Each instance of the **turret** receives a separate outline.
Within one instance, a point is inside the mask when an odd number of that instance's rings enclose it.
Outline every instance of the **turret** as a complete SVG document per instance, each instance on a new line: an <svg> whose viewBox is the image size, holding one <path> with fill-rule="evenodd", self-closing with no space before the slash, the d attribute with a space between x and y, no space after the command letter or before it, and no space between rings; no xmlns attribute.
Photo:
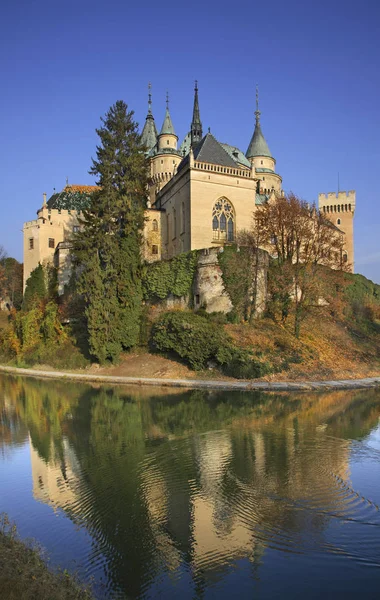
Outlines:
<svg viewBox="0 0 380 600"><path fill-rule="evenodd" d="M169 97L167 93L166 102L166 111L164 121L160 133L158 137L158 146L159 150L168 149L172 149L176 150L177 146L178 138L175 132L173 124L171 118L169 110Z"/></svg>
<svg viewBox="0 0 380 600"><path fill-rule="evenodd" d="M246 153L247 157L255 169L256 175L259 181L259 189L267 193L274 189L276 193L281 191L282 178L275 172L275 166L276 162L271 153L262 131L260 121L261 112L259 108L258 88L256 88L256 100L255 123L255 129Z"/></svg>
<svg viewBox="0 0 380 600"><path fill-rule="evenodd" d="M193 116L191 124L190 132L191 138L191 146L193 146L200 142L203 136L202 128L202 124L200 118L199 104L198 97L198 88L197 81L195 81L194 96Z"/></svg>
<svg viewBox="0 0 380 600"><path fill-rule="evenodd" d="M148 153L156 146L157 142L157 131L154 118L152 112L151 108L152 104L151 95L151 85L149 82L148 89L148 112L145 124L142 133L141 137L141 141L146 148Z"/></svg>

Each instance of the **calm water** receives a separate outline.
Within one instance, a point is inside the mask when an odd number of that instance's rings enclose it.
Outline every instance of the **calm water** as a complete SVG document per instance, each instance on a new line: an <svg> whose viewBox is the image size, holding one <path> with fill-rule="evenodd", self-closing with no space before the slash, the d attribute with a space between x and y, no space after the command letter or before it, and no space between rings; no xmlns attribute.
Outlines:
<svg viewBox="0 0 380 600"><path fill-rule="evenodd" d="M97 598L250 598L380 598L380 391L345 391L317 394L211 393L200 392L172 393L121 387L110 388L1 376L0 381L0 511L6 511L17 523L21 537L35 537L48 551L52 564L77 571L84 582L92 581Z"/></svg>

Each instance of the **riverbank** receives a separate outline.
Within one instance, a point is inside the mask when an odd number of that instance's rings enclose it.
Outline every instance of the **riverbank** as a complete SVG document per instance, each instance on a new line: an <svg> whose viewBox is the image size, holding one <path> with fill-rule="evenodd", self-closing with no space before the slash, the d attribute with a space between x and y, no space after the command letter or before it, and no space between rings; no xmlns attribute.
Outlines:
<svg viewBox="0 0 380 600"><path fill-rule="evenodd" d="M42 378L75 380L79 381L106 384L117 384L147 386L174 387L192 389L253 391L251 390L274 391L283 391L335 389L356 389L380 387L380 373L378 376L355 379L308 381L262 381L250 380L204 379L176 379L121 376L78 372L19 368L7 366L0 366L0 372Z"/></svg>
<svg viewBox="0 0 380 600"><path fill-rule="evenodd" d="M91 600L92 596L89 591L83 588L66 572L54 572L50 570L37 549L29 547L16 537L15 527L9 523L6 515L0 515L0 599L6 600Z"/></svg>

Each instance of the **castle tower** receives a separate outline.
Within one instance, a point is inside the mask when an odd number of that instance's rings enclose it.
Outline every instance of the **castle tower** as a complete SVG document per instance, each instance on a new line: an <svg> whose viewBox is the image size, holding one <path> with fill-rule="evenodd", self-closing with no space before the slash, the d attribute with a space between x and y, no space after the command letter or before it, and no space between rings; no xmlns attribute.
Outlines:
<svg viewBox="0 0 380 600"><path fill-rule="evenodd" d="M200 142L203 136L202 128L202 124L200 118L199 104L198 97L198 86L197 81L195 81L194 96L193 116L191 124L190 132L191 136L191 146L193 146Z"/></svg>
<svg viewBox="0 0 380 600"><path fill-rule="evenodd" d="M177 150L178 135L176 135L169 111L169 97L167 93L166 102L166 111L164 121L160 133L158 137L158 150L167 149L173 149Z"/></svg>
<svg viewBox="0 0 380 600"><path fill-rule="evenodd" d="M275 171L275 166L276 162L271 153L262 131L260 121L261 112L259 108L258 88L256 88L256 100L255 123L255 129L246 153L246 157L254 167L259 181L259 188L266 193L270 193L273 188L276 193L281 193L282 179Z"/></svg>
<svg viewBox="0 0 380 600"><path fill-rule="evenodd" d="M345 233L344 242L344 251L343 260L350 265L350 270L354 272L354 251L353 228L353 221L356 204L356 194L353 190L348 192L340 191L338 193L332 192L325 194L323 193L318 195L318 209L335 225Z"/></svg>
<svg viewBox="0 0 380 600"><path fill-rule="evenodd" d="M148 112L143 130L141 136L141 140L147 150L147 155L156 145L158 136L154 118L152 112L151 85L149 82L148 89Z"/></svg>
<svg viewBox="0 0 380 600"><path fill-rule="evenodd" d="M156 195L161 189L174 175L181 160L182 156L177 147L178 138L173 125L169 109L169 98L167 93L166 104L166 111L162 127L158 136L157 144L150 154L151 158L150 197L151 206L155 204Z"/></svg>

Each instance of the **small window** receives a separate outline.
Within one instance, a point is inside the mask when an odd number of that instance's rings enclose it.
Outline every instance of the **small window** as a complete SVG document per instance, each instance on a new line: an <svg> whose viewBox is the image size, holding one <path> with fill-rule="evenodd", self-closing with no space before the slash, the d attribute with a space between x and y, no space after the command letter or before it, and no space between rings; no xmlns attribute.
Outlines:
<svg viewBox="0 0 380 600"><path fill-rule="evenodd" d="M340 225L341 224L341 220L339 219L337 219L337 224Z"/></svg>
<svg viewBox="0 0 380 600"><path fill-rule="evenodd" d="M54 238L49 238L48 243L48 247L50 248L54 248L55 246L55 242Z"/></svg>
<svg viewBox="0 0 380 600"><path fill-rule="evenodd" d="M265 177L263 177L263 181L265 181Z"/></svg>
<svg viewBox="0 0 380 600"><path fill-rule="evenodd" d="M195 304L198 305L200 304L200 296L198 293L195 297Z"/></svg>
<svg viewBox="0 0 380 600"><path fill-rule="evenodd" d="M261 165L263 165L263 160L261 160Z"/></svg>
<svg viewBox="0 0 380 600"><path fill-rule="evenodd" d="M346 254L344 254L343 257L343 262L346 263L347 263L348 259L348 255Z"/></svg>
<svg viewBox="0 0 380 600"><path fill-rule="evenodd" d="M151 251L152 255L158 255L158 245L152 245L152 249Z"/></svg>
<svg viewBox="0 0 380 600"><path fill-rule="evenodd" d="M167 140L167 145L169 145L169 140Z"/></svg>
<svg viewBox="0 0 380 600"><path fill-rule="evenodd" d="M154 231L158 231L158 223L156 219L155 218L152 222L152 230Z"/></svg>
<svg viewBox="0 0 380 600"><path fill-rule="evenodd" d="M34 238L29 238L29 249L34 249Z"/></svg>
<svg viewBox="0 0 380 600"><path fill-rule="evenodd" d="M163 160L161 160L161 164L163 164Z"/></svg>
<svg viewBox="0 0 380 600"><path fill-rule="evenodd" d="M78 225L74 225L73 228L73 233L78 233L80 229Z"/></svg>

